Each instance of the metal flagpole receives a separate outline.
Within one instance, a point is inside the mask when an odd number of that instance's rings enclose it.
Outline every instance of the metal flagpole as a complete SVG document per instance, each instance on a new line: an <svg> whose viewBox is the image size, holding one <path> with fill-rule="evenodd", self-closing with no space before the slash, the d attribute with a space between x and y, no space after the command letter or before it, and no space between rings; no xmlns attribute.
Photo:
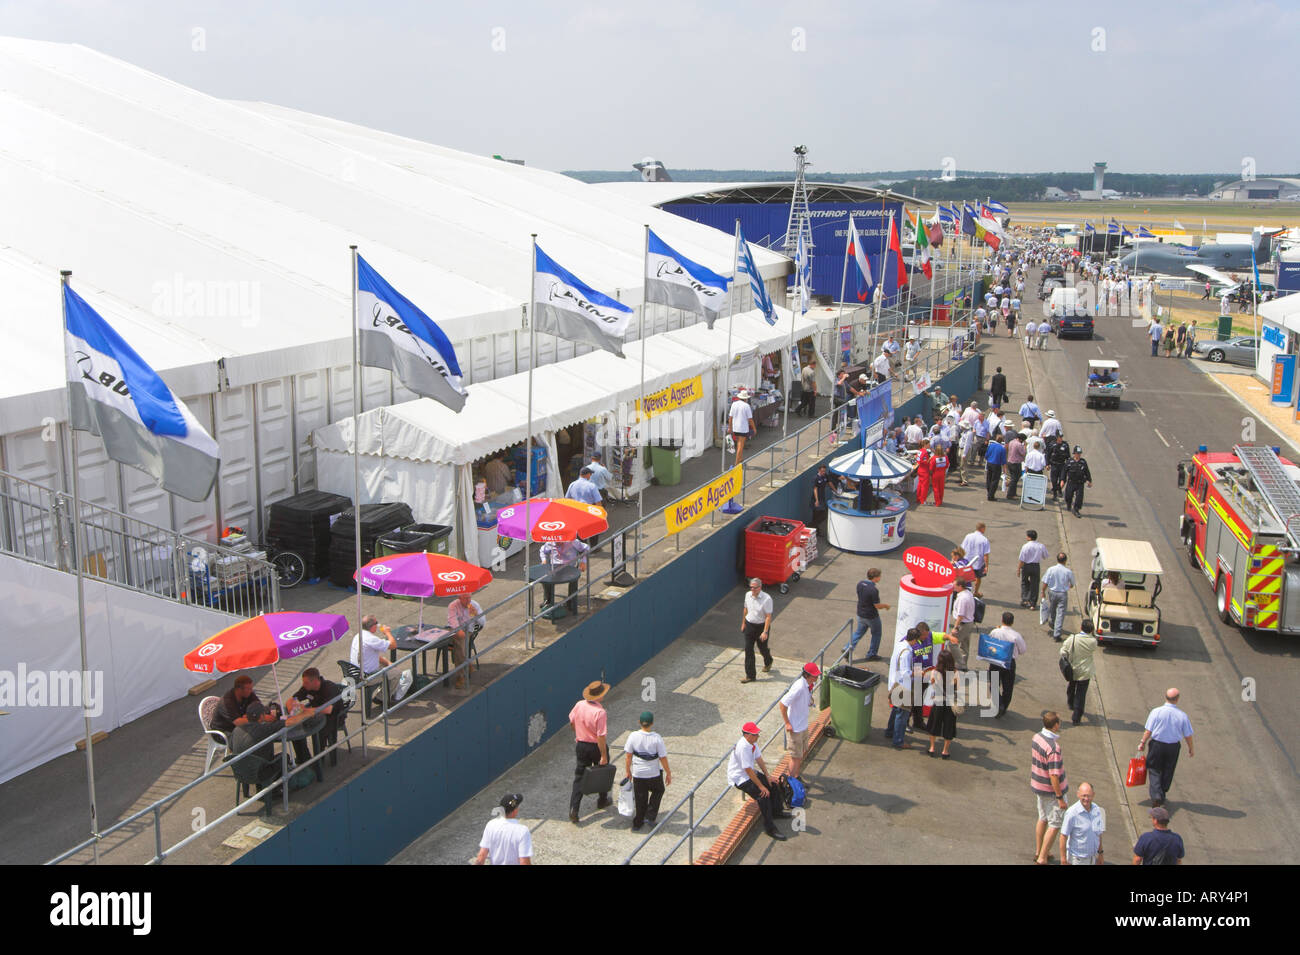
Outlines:
<svg viewBox="0 0 1300 955"><path fill-rule="evenodd" d="M532 424L534 367L536 362L536 298L535 294L536 276L537 234L532 232L530 265L529 356L527 395L527 427L524 444L526 467L526 478L524 492L524 502L532 502ZM528 585L528 646L531 650L535 645L534 599L531 575L531 548L532 538L531 503L525 503L525 574Z"/></svg>
<svg viewBox="0 0 1300 955"><path fill-rule="evenodd" d="M839 313L837 319L837 323L836 334L838 339L839 329L839 325L842 320L846 290L847 269L849 258L849 247L854 229L853 215L849 215L849 228L846 234L846 242L843 265Z"/></svg>
<svg viewBox="0 0 1300 955"><path fill-rule="evenodd" d="M353 455L354 463L354 553L355 566L359 570L362 565L361 554L361 524L362 520L359 458L361 395L361 371L359 343L358 246L351 244L352 278L352 314L354 413ZM356 604L357 614L356 635L358 668L362 663L361 650L363 627L362 585L358 574L356 580ZM362 728L361 739L362 759L366 758L366 739L364 730L367 720L366 705L359 707ZM365 701L365 685L355 688Z"/></svg>
<svg viewBox="0 0 1300 955"><path fill-rule="evenodd" d="M649 426L646 418L645 393L646 343L645 328L645 313L647 308L648 276L648 247L650 228L648 224L644 224L645 232L643 254L643 290L639 330L638 334L641 350L639 396L637 420L639 436L648 442ZM638 536L643 518L643 498L645 483L644 479L638 490ZM635 569L639 579L639 546L638 546ZM642 455L642 450L638 445L637 450L638 457Z"/></svg>
<svg viewBox="0 0 1300 955"><path fill-rule="evenodd" d="M73 556L76 567L76 574L82 694L86 764L94 863L99 864L99 833L93 757L93 744L89 697L91 680L88 660L84 587L84 537L80 512L79 473L76 429L73 424L70 383L66 383L65 390L70 440L73 504L72 524L74 537ZM67 310L66 289L71 272L64 269L61 273L61 300L64 330L67 335Z"/></svg>
<svg viewBox="0 0 1300 955"><path fill-rule="evenodd" d="M796 285L795 301L792 310L789 346L782 364L787 367L787 388L784 403L782 438L783 444L788 434L788 421L790 414L790 400L793 390L793 384L800 371L794 358L795 330L796 316L802 308L805 291L801 272L802 266L796 262ZM804 245L804 257L808 255L806 245ZM783 445L782 452L786 451Z"/></svg>
<svg viewBox="0 0 1300 955"><path fill-rule="evenodd" d="M914 231L914 241L913 254L911 262L905 260L902 266L904 273L908 278L906 304L904 308L904 320L903 333L905 340L911 323L910 307L912 301L913 279L912 264L914 264L917 252L917 244L918 240ZM920 211L918 207L916 230L920 229ZM900 225L900 254L902 245L901 232L901 222Z"/></svg>
<svg viewBox="0 0 1300 955"><path fill-rule="evenodd" d="M734 306L734 294L738 285L740 240L741 233L739 216L736 221L732 287L728 297L728 338L727 351L724 361L724 368L722 392L722 403L727 420L724 426L724 436L721 452L721 465L720 474L726 471L726 434L729 430L729 378L732 361L732 338Z"/></svg>
<svg viewBox="0 0 1300 955"><path fill-rule="evenodd" d="M875 300L876 310L870 338L869 360L874 360L875 354L874 347L880 335L879 326L882 314L885 295L884 287L887 276L888 258L893 231L894 216L892 210L889 215L888 224L882 247L880 277L877 284Z"/></svg>

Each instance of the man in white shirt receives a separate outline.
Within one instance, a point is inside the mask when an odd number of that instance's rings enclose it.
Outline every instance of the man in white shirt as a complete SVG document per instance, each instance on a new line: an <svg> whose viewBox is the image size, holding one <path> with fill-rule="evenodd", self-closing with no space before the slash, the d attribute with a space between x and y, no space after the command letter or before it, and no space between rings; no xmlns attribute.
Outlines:
<svg viewBox="0 0 1300 955"><path fill-rule="evenodd" d="M1027 443L1027 449L1024 467L1027 473L1041 474L1045 472L1047 465L1047 460L1043 448L1042 438L1033 435ZM1037 585L1034 587L1036 593Z"/></svg>
<svg viewBox="0 0 1300 955"><path fill-rule="evenodd" d="M1057 563L1044 573L1041 594L1048 602L1048 625L1051 629L1054 642L1062 642L1061 634L1068 597L1075 584L1074 575L1067 565L1067 556L1063 551L1057 554Z"/></svg>
<svg viewBox="0 0 1300 955"><path fill-rule="evenodd" d="M785 841L786 837L780 833L775 824L766 766L757 745L760 732L756 723L748 722L742 728L742 739L738 741L729 757L727 775L730 784L755 799L759 808L766 833L776 841Z"/></svg>
<svg viewBox="0 0 1300 955"><path fill-rule="evenodd" d="M589 546L580 540L546 542L540 549L540 559L547 565L541 578L544 603L550 605L555 604L555 585L558 577L561 582L567 582L568 590L566 604L569 613L576 616L578 612L576 593L579 578L586 569Z"/></svg>
<svg viewBox="0 0 1300 955"><path fill-rule="evenodd" d="M503 811L502 815L495 814L484 829L478 854L473 863L481 866L490 859L491 865L531 865L532 847L530 830L517 818L518 810L523 798L522 793L504 795L498 804Z"/></svg>
<svg viewBox="0 0 1300 955"><path fill-rule="evenodd" d="M986 525L982 522L978 522L974 531L966 535L961 544L971 567L976 576L974 592L974 597L982 597L980 582L987 573L991 562L991 545L984 533Z"/></svg>
<svg viewBox="0 0 1300 955"><path fill-rule="evenodd" d="M1062 426L1054 410L1049 409L1039 431L1040 436L1046 441L1054 436L1060 435L1062 431Z"/></svg>
<svg viewBox="0 0 1300 955"><path fill-rule="evenodd" d="M915 417L905 430L904 435L907 446L909 450L915 450L920 448L925 437L925 432L923 428L921 417Z"/></svg>
<svg viewBox="0 0 1300 955"><path fill-rule="evenodd" d="M750 589L745 596L741 630L745 637L745 676L740 683L754 682L756 678L755 646L756 644L764 659L764 672L770 672L773 660L769 644L770 628L773 611L773 602L771 597L762 590L762 580L756 577L750 580Z"/></svg>
<svg viewBox="0 0 1300 955"><path fill-rule="evenodd" d="M904 361L910 364L915 361L920 351L919 341L916 339L909 339L904 350Z"/></svg>
<svg viewBox="0 0 1300 955"><path fill-rule="evenodd" d="M454 666L457 670L457 677L453 688L464 689L468 669L459 669L466 661L469 647L472 646L472 640L483 628L485 621L481 606L467 593L457 595L448 608L448 628L453 631L452 642L453 650L452 657ZM476 663L472 669L479 669Z"/></svg>
<svg viewBox="0 0 1300 955"><path fill-rule="evenodd" d="M954 595L951 607L949 625L947 630L957 641L954 654L958 668L963 670L968 669L970 639L976 607L975 598L970 590L968 580L958 576L954 581Z"/></svg>
<svg viewBox="0 0 1300 955"><path fill-rule="evenodd" d="M800 677L796 678L778 703L785 729L786 747L791 757L791 774L801 780L801 767L807 748L809 716L813 700L813 687L820 675L820 669L816 663L808 662L803 668Z"/></svg>
<svg viewBox="0 0 1300 955"><path fill-rule="evenodd" d="M967 408L963 411L959 420L962 425L972 427L981 414L978 408L978 404L976 400L972 400L969 404Z"/></svg>
<svg viewBox="0 0 1300 955"><path fill-rule="evenodd" d="M1024 327L1024 342L1027 349L1032 350L1035 346L1037 339L1037 325L1031 317Z"/></svg>
<svg viewBox="0 0 1300 955"><path fill-rule="evenodd" d="M876 378L876 383L879 384L884 382L892 377L892 364L888 352L882 348L882 352L875 359L872 364L872 368Z"/></svg>
<svg viewBox="0 0 1300 955"><path fill-rule="evenodd" d="M1049 558L1049 551L1038 539L1037 531L1031 529L1026 532L1026 541L1018 554L1018 571L1021 582L1021 594L1020 607L1025 608L1032 608L1036 606L1040 581L1041 564ZM1030 460L1027 455L1026 464Z"/></svg>
<svg viewBox="0 0 1300 955"><path fill-rule="evenodd" d="M747 389L741 389L728 412L732 436L734 440L736 449L735 465L742 463L745 444L748 438L753 432L753 413L748 401L750 394Z"/></svg>
<svg viewBox="0 0 1300 955"><path fill-rule="evenodd" d="M1093 865L1104 864L1104 850L1102 846L1102 835L1105 831L1105 813L1094 801L1093 787L1088 782L1082 782L1077 789L1078 801L1067 809L1062 819L1059 836L1059 850L1062 864L1077 865Z"/></svg>
<svg viewBox="0 0 1300 955"><path fill-rule="evenodd" d="M652 712L647 710L642 713L639 719L640 729L631 733L625 743L625 774L632 779L634 794L634 811L632 831L640 831L646 821L654 826L666 785L671 784L671 772L667 758L666 746L661 736L653 730L654 717Z"/></svg>
<svg viewBox="0 0 1300 955"><path fill-rule="evenodd" d="M1045 319L1038 325L1038 339L1037 350L1046 350L1047 341L1051 331L1050 323Z"/></svg>
<svg viewBox="0 0 1300 955"><path fill-rule="evenodd" d="M1004 665L989 661L990 678L995 674L998 680L999 698L998 717L1003 716L1008 708L1013 694L1016 671L1016 659L1028 650L1023 636L1011 627L1015 618L1012 612L1007 611L1001 615L1002 625L992 630L989 636L995 639L1008 641L1012 644L1011 659Z"/></svg>
<svg viewBox="0 0 1300 955"><path fill-rule="evenodd" d="M922 637L918 628L911 628L895 645L891 656L888 680L890 709L889 718L884 733L887 738L891 738L893 747L898 750L912 748L904 739L907 725L912 715L912 705L919 702L914 698L916 653L922 643Z"/></svg>
<svg viewBox="0 0 1300 955"><path fill-rule="evenodd" d="M392 661L387 652L396 650L396 641L387 627L381 627L375 615L366 615L362 622L362 630L352 641L350 658L353 665L359 666L364 674L373 673L389 665Z"/></svg>

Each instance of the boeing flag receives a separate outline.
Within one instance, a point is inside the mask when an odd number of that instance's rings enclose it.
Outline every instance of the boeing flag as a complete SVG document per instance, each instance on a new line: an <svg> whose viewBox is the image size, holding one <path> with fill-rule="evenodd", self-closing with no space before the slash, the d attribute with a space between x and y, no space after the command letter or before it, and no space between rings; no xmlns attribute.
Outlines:
<svg viewBox="0 0 1300 955"><path fill-rule="evenodd" d="M361 256L357 254L357 316L361 365L384 368L396 374L405 387L419 395L435 399L458 413L463 409L467 395L461 383L461 373L451 342L436 323L384 280Z"/></svg>
<svg viewBox="0 0 1300 955"><path fill-rule="evenodd" d="M647 250L645 301L666 305L699 314L705 319L708 327L712 328L726 300L730 280L719 275L677 253L653 232L649 230Z"/></svg>
<svg viewBox="0 0 1300 955"><path fill-rule="evenodd" d="M108 456L119 463L146 471L164 489L193 501L204 501L212 491L219 468L219 446L149 365L83 300L65 283L63 289L66 316L65 341L71 427L103 437Z"/></svg>
<svg viewBox="0 0 1300 955"><path fill-rule="evenodd" d="M754 300L754 306L760 309L765 319L769 325L776 325L776 317L773 305L754 261L750 247L741 232L739 243L739 253L740 257L738 271L749 276L749 280Z"/></svg>
<svg viewBox="0 0 1300 955"><path fill-rule="evenodd" d="M622 345L633 309L591 288L548 256L541 248L536 247L533 297L535 330L607 350L619 357L623 357Z"/></svg>

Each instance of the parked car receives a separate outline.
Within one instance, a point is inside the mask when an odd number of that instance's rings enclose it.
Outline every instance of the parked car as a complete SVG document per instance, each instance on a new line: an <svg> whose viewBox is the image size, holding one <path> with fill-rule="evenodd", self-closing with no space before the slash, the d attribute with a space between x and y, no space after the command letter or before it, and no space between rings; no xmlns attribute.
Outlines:
<svg viewBox="0 0 1300 955"><path fill-rule="evenodd" d="M1260 339L1248 336L1221 341L1211 340L1196 343L1193 350L1195 354L1215 363L1228 362L1252 366L1256 365Z"/></svg>

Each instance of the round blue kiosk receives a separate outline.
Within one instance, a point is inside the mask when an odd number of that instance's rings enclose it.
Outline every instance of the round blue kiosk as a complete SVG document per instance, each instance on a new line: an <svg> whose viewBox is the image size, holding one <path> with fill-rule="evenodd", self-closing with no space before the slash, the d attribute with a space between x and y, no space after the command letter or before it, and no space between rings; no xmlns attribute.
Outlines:
<svg viewBox="0 0 1300 955"><path fill-rule="evenodd" d="M854 450L832 460L827 467L832 473L857 481L858 491L838 493L828 501L827 538L829 544L845 551L860 554L876 554L892 551L904 542L909 504L901 494L887 489L881 489L878 482L904 478L912 471L913 465L903 457L877 449Z"/></svg>

